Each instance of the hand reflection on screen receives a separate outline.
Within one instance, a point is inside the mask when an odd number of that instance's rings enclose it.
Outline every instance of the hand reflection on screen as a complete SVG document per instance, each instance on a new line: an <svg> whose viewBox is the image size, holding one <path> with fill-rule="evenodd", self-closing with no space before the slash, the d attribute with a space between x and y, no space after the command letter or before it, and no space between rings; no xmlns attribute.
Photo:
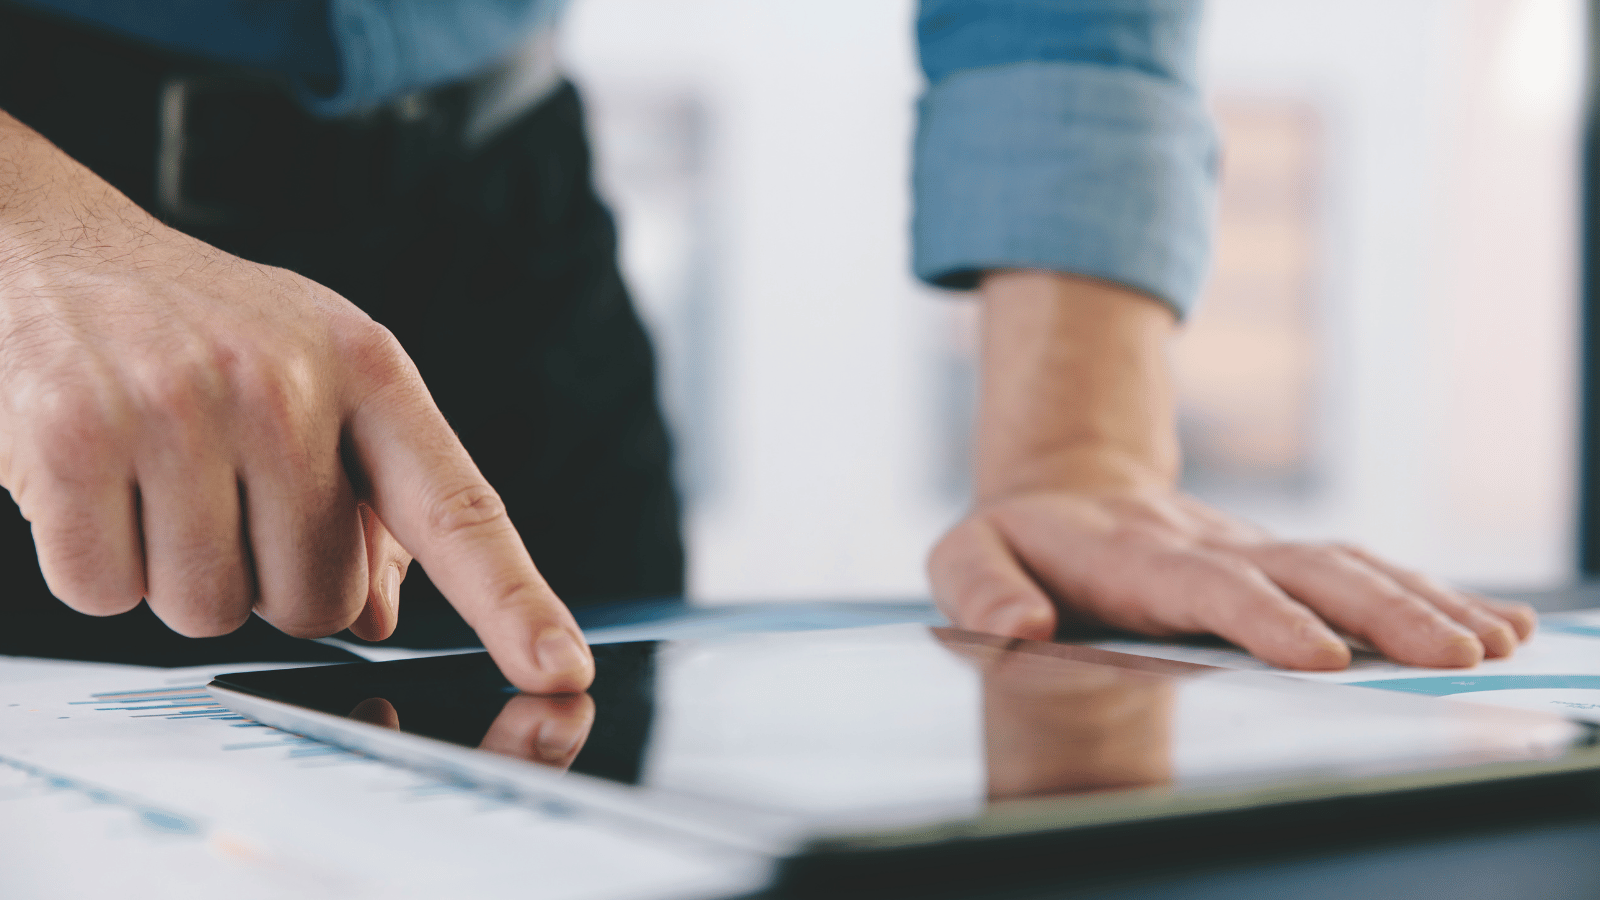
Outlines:
<svg viewBox="0 0 1600 900"><path fill-rule="evenodd" d="M510 698L491 724L479 745L480 749L565 770L570 766L587 739L595 717L595 701L587 694L539 695L517 694ZM349 714L348 718L396 730L400 728L399 714L393 704L380 696L360 702Z"/></svg>
<svg viewBox="0 0 1600 900"><path fill-rule="evenodd" d="M537 695L518 694L513 696L493 722L480 744L481 749L564 769L570 766L587 739L595 717L595 701L587 694Z"/></svg>
<svg viewBox="0 0 1600 900"><path fill-rule="evenodd" d="M1171 779L1171 727L1176 686L1170 677L994 646L947 642L948 647L976 664L981 672L989 799L997 800L1132 787L1163 783Z"/></svg>

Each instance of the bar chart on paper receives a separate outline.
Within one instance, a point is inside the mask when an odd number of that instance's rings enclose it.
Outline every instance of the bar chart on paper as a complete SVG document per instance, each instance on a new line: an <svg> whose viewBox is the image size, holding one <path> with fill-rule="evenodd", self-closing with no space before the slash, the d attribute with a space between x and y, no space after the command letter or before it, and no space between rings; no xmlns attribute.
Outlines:
<svg viewBox="0 0 1600 900"><path fill-rule="evenodd" d="M176 897L295 897L526 896L530 874L537 873L541 897L726 895L747 892L766 874L754 861L588 820L570 810L515 805L247 720L216 704L203 687L217 671L149 669L65 680L7 683L0 670L0 890L7 900L59 896Z"/></svg>
<svg viewBox="0 0 1600 900"><path fill-rule="evenodd" d="M1271 671L1285 676L1516 708L1555 712L1571 718L1600 723L1600 610L1550 616L1541 621L1540 631L1508 659L1486 661L1471 669L1427 669L1394 665L1372 654L1362 654L1348 669L1336 672L1291 672L1273 669L1237 649L1137 641L1109 641L1097 645L1112 650L1242 670Z"/></svg>

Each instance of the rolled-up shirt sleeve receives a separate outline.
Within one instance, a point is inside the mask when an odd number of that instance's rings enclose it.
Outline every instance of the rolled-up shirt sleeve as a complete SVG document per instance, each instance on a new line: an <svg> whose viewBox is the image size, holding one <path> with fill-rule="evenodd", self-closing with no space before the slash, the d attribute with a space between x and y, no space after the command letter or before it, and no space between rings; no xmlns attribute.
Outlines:
<svg viewBox="0 0 1600 900"><path fill-rule="evenodd" d="M1118 282L1164 302L1183 316L1198 295L1208 265L1217 151L1215 135L1196 85L1195 60L1200 13L1198 0L922 0L917 25L921 59L929 84L920 101L914 164L913 268L920 279L945 288L971 289L986 268L1042 268Z"/></svg>

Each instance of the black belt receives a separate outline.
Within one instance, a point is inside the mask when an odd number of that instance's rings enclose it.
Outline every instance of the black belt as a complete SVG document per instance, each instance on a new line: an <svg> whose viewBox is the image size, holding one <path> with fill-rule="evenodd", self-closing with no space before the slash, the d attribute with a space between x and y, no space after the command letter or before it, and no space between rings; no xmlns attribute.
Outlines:
<svg viewBox="0 0 1600 900"><path fill-rule="evenodd" d="M0 106L49 138L169 224L182 228L323 226L376 215L406 197L465 153L463 134L471 85L458 83L401 97L383 106L335 120L318 119L299 107L282 81L272 75L171 54L0 4Z"/></svg>

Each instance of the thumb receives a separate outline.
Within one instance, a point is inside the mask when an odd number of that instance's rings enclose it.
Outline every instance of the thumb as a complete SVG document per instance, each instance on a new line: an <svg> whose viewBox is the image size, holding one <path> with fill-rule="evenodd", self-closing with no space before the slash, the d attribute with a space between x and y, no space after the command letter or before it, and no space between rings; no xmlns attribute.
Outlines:
<svg viewBox="0 0 1600 900"><path fill-rule="evenodd" d="M941 539L930 554L928 569L935 602L957 627L1004 636L1035 640L1051 640L1057 624L1057 613L1051 600L1020 565L997 530L981 518L971 518L957 525Z"/></svg>
<svg viewBox="0 0 1600 900"><path fill-rule="evenodd" d="M392 635L398 624L400 586L413 558L394 538L368 504L362 502L358 507L363 527L368 573L368 589L366 603L357 619L349 625L350 631L364 640L381 641Z"/></svg>

